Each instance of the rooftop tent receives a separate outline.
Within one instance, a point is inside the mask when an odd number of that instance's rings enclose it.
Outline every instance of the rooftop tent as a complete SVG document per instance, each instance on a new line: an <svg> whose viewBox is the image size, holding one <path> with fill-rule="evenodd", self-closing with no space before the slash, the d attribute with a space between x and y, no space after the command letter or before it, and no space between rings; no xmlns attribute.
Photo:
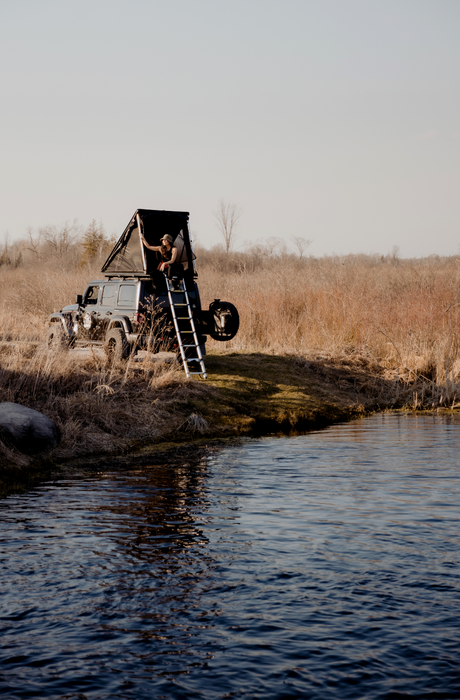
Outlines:
<svg viewBox="0 0 460 700"><path fill-rule="evenodd" d="M178 250L177 261L183 263L185 269L193 270L193 261L194 257L191 247L188 226L189 213L185 212L173 212L154 210L137 209L120 238L104 264L101 271L108 275L130 274L128 275L151 274L157 269L160 259L160 254L145 248L140 239L139 232L139 226L148 244L156 246L160 245L161 238L166 234L170 234Z"/></svg>

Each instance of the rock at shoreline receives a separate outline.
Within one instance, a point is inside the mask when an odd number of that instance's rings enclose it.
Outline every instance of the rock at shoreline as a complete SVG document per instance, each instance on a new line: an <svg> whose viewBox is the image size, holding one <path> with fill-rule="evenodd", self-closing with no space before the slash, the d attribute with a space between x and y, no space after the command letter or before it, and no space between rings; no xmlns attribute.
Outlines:
<svg viewBox="0 0 460 700"><path fill-rule="evenodd" d="M7 445L11 446L23 454L34 455L57 446L61 437L57 426L45 415L33 409L10 402L2 402L0 406L0 440Z"/></svg>

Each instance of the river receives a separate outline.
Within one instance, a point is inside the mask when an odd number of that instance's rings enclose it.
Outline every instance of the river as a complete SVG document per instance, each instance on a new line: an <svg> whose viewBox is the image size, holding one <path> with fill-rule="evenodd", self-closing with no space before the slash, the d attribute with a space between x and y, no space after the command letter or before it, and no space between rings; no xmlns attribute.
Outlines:
<svg viewBox="0 0 460 700"><path fill-rule="evenodd" d="M2 698L104 699L199 698L272 699L289 698L390 700L460 698L460 488L459 417L383 414L303 435L246 440L179 467L163 464L124 471L108 469L46 483L24 494L10 496L0 501L1 534L0 693Z"/></svg>

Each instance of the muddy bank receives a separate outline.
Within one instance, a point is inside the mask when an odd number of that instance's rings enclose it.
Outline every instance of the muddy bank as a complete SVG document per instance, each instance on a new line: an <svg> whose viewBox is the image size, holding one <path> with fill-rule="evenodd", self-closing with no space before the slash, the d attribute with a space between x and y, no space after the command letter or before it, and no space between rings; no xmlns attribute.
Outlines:
<svg viewBox="0 0 460 700"><path fill-rule="evenodd" d="M215 355L208 358L209 384L215 389L217 401L209 413L210 420L217 420L220 428L257 435L278 431L285 432L308 429L357 416L380 407L378 399L382 391L379 369L366 362L362 365L354 363L335 365L325 359L310 359L295 357L235 353L224 355Z"/></svg>

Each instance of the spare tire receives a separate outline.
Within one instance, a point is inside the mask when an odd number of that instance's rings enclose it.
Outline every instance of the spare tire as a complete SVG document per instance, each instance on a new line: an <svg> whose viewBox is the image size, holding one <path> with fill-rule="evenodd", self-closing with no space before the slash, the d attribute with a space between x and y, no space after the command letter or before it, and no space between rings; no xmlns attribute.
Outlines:
<svg viewBox="0 0 460 700"><path fill-rule="evenodd" d="M221 341L228 341L235 337L239 328L239 315L235 306L229 302L216 300L210 305L209 309L213 316L214 322L209 329L209 334L214 340Z"/></svg>

